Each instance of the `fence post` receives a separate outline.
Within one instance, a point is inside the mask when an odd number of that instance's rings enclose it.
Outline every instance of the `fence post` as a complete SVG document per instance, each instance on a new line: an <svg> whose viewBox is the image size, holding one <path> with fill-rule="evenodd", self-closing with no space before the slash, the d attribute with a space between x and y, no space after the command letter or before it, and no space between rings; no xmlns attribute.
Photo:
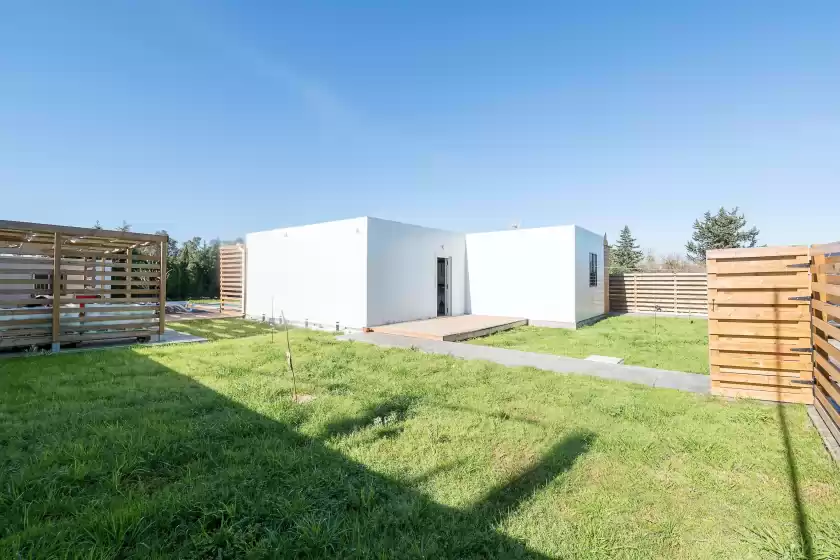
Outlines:
<svg viewBox="0 0 840 560"><path fill-rule="evenodd" d="M57 353L60 349L60 334L61 330L60 325L61 297L61 253L62 235L57 232L54 235L54 241L52 287L52 341L51 350Z"/></svg>

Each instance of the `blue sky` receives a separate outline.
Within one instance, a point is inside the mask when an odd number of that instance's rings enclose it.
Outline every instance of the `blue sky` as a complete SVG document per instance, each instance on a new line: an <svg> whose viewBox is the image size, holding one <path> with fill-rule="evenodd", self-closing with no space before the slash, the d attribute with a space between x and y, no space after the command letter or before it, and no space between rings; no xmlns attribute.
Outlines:
<svg viewBox="0 0 840 560"><path fill-rule="evenodd" d="M124 1L8 1L0 3L0 218L79 225L132 223L136 231L168 230L178 240L193 236L230 238L263 229L365 215L465 231L575 223L614 238L627 223L643 247L662 253L682 250L695 218L720 206L740 206L768 245L840 240L836 218L840 192L840 2L424 2Z"/></svg>

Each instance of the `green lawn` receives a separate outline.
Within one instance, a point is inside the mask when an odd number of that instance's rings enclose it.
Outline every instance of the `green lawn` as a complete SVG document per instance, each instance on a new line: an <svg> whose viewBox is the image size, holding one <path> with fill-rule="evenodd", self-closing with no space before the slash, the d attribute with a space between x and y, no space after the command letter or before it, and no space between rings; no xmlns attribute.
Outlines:
<svg viewBox="0 0 840 560"><path fill-rule="evenodd" d="M205 338L212 341L247 337L270 333L273 328L267 323L234 319L196 319L190 320L167 322L166 326L174 330L188 334ZM274 332L282 334L282 327L277 326Z"/></svg>
<svg viewBox="0 0 840 560"><path fill-rule="evenodd" d="M592 325L575 330L538 327L522 327L469 341L474 344L561 355L578 358L584 358L593 354L624 358L626 364L697 373L708 374L707 320L669 317L658 317L655 322L653 317L625 316L613 316Z"/></svg>
<svg viewBox="0 0 840 560"><path fill-rule="evenodd" d="M291 330L298 392L317 397L306 404L291 403L291 379L285 365L285 339L263 335L201 344L143 347L0 360L0 558L471 558L798 558L840 556L840 475L800 406L778 407L744 401L732 402L691 394L421 353L334 341L333 334ZM789 432L804 522L798 524L781 425Z"/></svg>

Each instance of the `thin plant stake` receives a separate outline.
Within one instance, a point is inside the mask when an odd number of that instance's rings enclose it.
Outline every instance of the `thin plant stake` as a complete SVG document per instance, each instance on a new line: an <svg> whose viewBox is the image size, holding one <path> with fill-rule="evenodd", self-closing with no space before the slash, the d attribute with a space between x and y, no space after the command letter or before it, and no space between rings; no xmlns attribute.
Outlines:
<svg viewBox="0 0 840 560"><path fill-rule="evenodd" d="M293 368L293 364L292 355L288 332L288 325L283 311L281 308L281 316L284 326L286 336L287 348L286 355L286 359L287 363L292 375L293 381L293 401L297 402L296 384L296 380L295 373Z"/></svg>

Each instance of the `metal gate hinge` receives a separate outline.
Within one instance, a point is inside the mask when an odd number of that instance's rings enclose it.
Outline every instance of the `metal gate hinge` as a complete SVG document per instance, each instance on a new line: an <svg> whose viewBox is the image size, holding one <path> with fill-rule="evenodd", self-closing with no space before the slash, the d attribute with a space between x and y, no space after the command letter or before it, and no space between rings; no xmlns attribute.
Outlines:
<svg viewBox="0 0 840 560"><path fill-rule="evenodd" d="M800 263L788 264L787 267L790 268L806 268L804 269L810 268L811 265L809 261L809 263Z"/></svg>
<svg viewBox="0 0 840 560"><path fill-rule="evenodd" d="M800 348L791 348L790 350L791 352L808 353L812 353L812 348L804 347Z"/></svg>
<svg viewBox="0 0 840 560"><path fill-rule="evenodd" d="M794 301L810 301L812 298L812 296L791 296L787 299Z"/></svg>
<svg viewBox="0 0 840 560"><path fill-rule="evenodd" d="M814 385L816 383L812 380L811 380L791 379L793 380L789 381L794 384L810 385Z"/></svg>

